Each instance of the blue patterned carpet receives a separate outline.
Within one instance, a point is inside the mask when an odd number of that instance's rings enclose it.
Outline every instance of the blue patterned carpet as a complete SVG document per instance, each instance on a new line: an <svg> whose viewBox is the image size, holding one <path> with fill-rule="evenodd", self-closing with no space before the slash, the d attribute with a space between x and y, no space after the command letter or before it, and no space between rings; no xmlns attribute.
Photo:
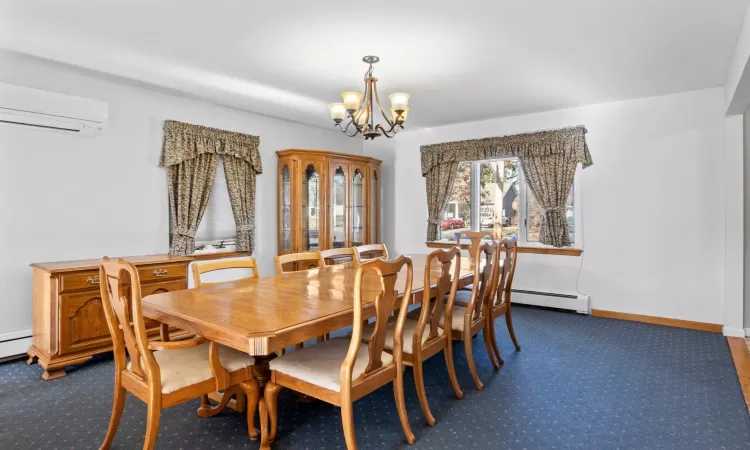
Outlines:
<svg viewBox="0 0 750 450"><path fill-rule="evenodd" d="M725 338L717 334L591 317L546 310L516 307L514 317L522 352L514 352L502 320L497 332L505 364L499 372L493 372L480 337L475 340L475 353L485 391L476 391L469 375L462 346L457 342L455 352L457 371L466 398L456 401L449 383L442 354L425 363L426 388L437 425L433 429L424 424L409 368L406 375L406 400L417 442L413 447L405 443L389 386L355 403L359 448L470 448L539 449L556 448L627 449L750 448L750 420ZM0 449L97 449L110 419L113 362L106 357L70 371L65 378L49 382L40 381L41 368L20 361L0 365ZM163 411L158 447L165 449L257 449L260 443L248 440L243 417L229 409L215 418L201 419L196 416L197 400ZM279 433L274 447L278 449L322 449L345 448L338 409L322 403L300 403L286 390L279 398ZM145 426L145 406L129 395L114 447L125 449L141 448Z"/></svg>

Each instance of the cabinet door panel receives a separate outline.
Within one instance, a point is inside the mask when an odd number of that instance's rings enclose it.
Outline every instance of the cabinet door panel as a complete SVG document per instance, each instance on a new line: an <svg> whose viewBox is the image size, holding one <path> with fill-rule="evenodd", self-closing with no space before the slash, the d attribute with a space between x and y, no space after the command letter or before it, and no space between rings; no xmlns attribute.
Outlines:
<svg viewBox="0 0 750 450"><path fill-rule="evenodd" d="M367 197L368 209L368 219L369 237L369 244L380 243L379 230L380 226L379 222L380 218L380 209L379 205L380 201L380 189L379 166L371 166L369 176L369 192Z"/></svg>
<svg viewBox="0 0 750 450"><path fill-rule="evenodd" d="M102 300L99 291L79 294L60 295L60 325L59 330L60 336L60 354L65 354L87 349L99 347L111 344L111 338L103 308Z"/></svg>
<svg viewBox="0 0 750 450"><path fill-rule="evenodd" d="M330 225L331 235L329 236L330 242L329 248L343 248L351 246L349 242L347 230L348 216L347 212L348 208L348 186L349 171L348 164L333 162L329 171L331 178L331 223Z"/></svg>
<svg viewBox="0 0 750 450"><path fill-rule="evenodd" d="M280 159L279 166L279 190L278 194L279 202L279 215L278 219L279 233L279 254L290 253L293 247L293 215L292 211L293 191L292 176L294 168L293 160L289 158Z"/></svg>
<svg viewBox="0 0 750 450"><path fill-rule="evenodd" d="M349 181L349 208L350 212L349 223L349 229L350 247L359 246L364 244L367 230L367 223L366 221L367 213L365 205L365 199L367 182L366 167L352 163L350 166Z"/></svg>
<svg viewBox="0 0 750 450"><path fill-rule="evenodd" d="M299 246L297 251L301 252L321 250L325 248L325 215L322 209L324 202L325 188L324 190L325 181L323 168L325 164L325 159L301 159L300 170L300 180L301 180L298 206L300 215Z"/></svg>

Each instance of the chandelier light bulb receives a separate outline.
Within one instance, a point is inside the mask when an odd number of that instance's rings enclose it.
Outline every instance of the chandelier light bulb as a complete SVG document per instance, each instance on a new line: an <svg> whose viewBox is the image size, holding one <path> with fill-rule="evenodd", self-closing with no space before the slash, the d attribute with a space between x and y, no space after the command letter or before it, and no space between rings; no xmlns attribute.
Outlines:
<svg viewBox="0 0 750 450"><path fill-rule="evenodd" d="M363 95L358 92L343 92L341 95L345 108L349 114L352 114L359 109L360 105Z"/></svg>

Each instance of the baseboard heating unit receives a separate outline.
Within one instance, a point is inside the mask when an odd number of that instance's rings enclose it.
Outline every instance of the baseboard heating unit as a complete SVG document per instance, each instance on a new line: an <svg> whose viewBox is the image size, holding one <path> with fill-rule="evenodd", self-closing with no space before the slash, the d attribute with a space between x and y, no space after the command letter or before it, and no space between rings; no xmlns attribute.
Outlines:
<svg viewBox="0 0 750 450"><path fill-rule="evenodd" d="M590 314L590 296L582 294L568 294L512 289L512 303L546 307L575 311L582 314Z"/></svg>

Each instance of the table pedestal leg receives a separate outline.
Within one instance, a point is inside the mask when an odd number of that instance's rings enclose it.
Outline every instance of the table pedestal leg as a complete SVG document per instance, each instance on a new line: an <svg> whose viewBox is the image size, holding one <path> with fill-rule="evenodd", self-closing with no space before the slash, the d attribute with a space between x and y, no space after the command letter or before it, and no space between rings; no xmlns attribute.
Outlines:
<svg viewBox="0 0 750 450"><path fill-rule="evenodd" d="M253 374L259 381L261 388L261 396L258 407L259 411L261 441L260 450L270 450L269 436L269 416L264 397L265 387L270 378L271 372L269 366L270 361L278 357L274 352L268 355L255 356L255 363L253 367Z"/></svg>

